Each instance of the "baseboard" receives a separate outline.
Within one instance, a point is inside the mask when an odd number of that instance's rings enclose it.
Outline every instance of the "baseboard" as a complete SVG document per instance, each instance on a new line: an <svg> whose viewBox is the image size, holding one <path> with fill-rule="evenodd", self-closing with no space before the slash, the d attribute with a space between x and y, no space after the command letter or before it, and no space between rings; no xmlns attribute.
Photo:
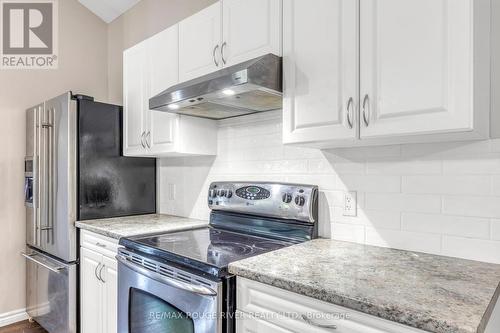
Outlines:
<svg viewBox="0 0 500 333"><path fill-rule="evenodd" d="M6 326L14 323L28 319L28 315L25 308L21 309L20 309L0 314L0 327Z"/></svg>

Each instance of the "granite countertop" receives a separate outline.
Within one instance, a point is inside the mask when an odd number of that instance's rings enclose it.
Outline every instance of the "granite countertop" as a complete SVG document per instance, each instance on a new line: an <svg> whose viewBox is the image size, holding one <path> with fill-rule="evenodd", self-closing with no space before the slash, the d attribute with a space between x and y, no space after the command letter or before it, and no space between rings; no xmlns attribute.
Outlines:
<svg viewBox="0 0 500 333"><path fill-rule="evenodd" d="M150 234L164 232L170 232L193 229L204 227L208 225L208 221L192 219L182 217L160 214L151 214L147 215L142 215L121 217L81 221L77 221L75 225L78 228L90 231L109 237L117 239L123 237L146 234Z"/></svg>
<svg viewBox="0 0 500 333"><path fill-rule="evenodd" d="M427 331L439 333L483 333L500 292L500 265L490 264L460 259L324 239L318 239L246 259L231 264L228 269L233 274L365 313Z"/></svg>

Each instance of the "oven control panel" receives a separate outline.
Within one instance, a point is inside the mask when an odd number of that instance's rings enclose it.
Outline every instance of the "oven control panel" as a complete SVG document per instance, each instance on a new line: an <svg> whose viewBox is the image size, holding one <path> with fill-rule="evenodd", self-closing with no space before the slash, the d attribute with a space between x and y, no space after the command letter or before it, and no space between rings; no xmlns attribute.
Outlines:
<svg viewBox="0 0 500 333"><path fill-rule="evenodd" d="M208 192L208 204L211 210L220 210L266 217L272 217L286 219L290 219L313 223L317 221L318 198L318 187L313 185L283 183L261 182L254 183L238 182L215 182L210 185Z"/></svg>

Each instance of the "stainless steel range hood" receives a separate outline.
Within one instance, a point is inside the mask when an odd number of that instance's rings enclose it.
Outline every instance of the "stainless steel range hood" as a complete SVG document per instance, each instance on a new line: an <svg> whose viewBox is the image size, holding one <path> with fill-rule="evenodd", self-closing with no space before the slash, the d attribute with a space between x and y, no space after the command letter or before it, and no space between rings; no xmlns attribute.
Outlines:
<svg viewBox="0 0 500 333"><path fill-rule="evenodd" d="M195 79L173 86L149 100L150 109L212 119L224 119L253 113L273 110L282 108L282 58L272 54L267 55L241 63Z"/></svg>

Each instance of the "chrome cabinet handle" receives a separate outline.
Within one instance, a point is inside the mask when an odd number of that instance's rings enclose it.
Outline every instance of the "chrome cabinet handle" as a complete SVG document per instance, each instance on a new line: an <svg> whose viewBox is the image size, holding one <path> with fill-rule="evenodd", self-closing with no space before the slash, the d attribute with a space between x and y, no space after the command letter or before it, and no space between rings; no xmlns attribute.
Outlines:
<svg viewBox="0 0 500 333"><path fill-rule="evenodd" d="M367 104L369 101L369 96L370 95L366 94L363 100L362 106L363 110L362 115L363 113L363 120L366 127L368 127L370 123L370 118L369 113L367 116Z"/></svg>
<svg viewBox="0 0 500 333"><path fill-rule="evenodd" d="M216 57L216 53L219 47L219 45L217 45L214 47L213 54L213 58L214 64L218 67L219 67L219 63L217 61Z"/></svg>
<svg viewBox="0 0 500 333"><path fill-rule="evenodd" d="M352 129L353 127L353 122L351 116L351 111L353 110L352 108L354 101L352 97L350 97L348 101L346 110L347 112L347 121L349 129Z"/></svg>
<svg viewBox="0 0 500 333"><path fill-rule="evenodd" d="M224 50L227 45L226 41L225 43L224 41L221 47L221 58L224 65L226 64L226 60L224 56Z"/></svg>
<svg viewBox="0 0 500 333"><path fill-rule="evenodd" d="M65 267L61 266L52 267L44 263L33 258L36 254L36 253L31 254L21 253L22 256L31 261L55 273L60 273L61 271L65 269Z"/></svg>
<svg viewBox="0 0 500 333"><path fill-rule="evenodd" d="M141 146L145 149L146 147L144 141L145 132L143 130L141 137Z"/></svg>
<svg viewBox="0 0 500 333"><path fill-rule="evenodd" d="M127 260L127 259L120 255L117 255L116 258L119 263L138 273L146 276L161 283L171 286L178 289L184 290L204 296L217 296L217 292L207 287L196 285L191 284L187 282L164 276L150 270L144 268Z"/></svg>
<svg viewBox="0 0 500 333"><path fill-rule="evenodd" d="M150 150L151 146L150 142L151 138L151 134L150 131L148 131L145 136L145 141L146 145Z"/></svg>
<svg viewBox="0 0 500 333"><path fill-rule="evenodd" d="M99 263L95 269L95 270L94 272L97 279L102 282L102 281L97 272L97 271L101 265L101 263Z"/></svg>
<svg viewBox="0 0 500 333"><path fill-rule="evenodd" d="M94 245L104 248L106 248L106 245L99 242L95 242L97 243Z"/></svg>
<svg viewBox="0 0 500 333"><path fill-rule="evenodd" d="M103 283L107 283L106 282L102 277L102 271L105 267L105 266L103 263L99 271L99 278Z"/></svg>
<svg viewBox="0 0 500 333"><path fill-rule="evenodd" d="M338 329L336 325L320 324L313 321L305 315L304 314L300 316L303 320L303 321L312 326L328 329L334 330Z"/></svg>

